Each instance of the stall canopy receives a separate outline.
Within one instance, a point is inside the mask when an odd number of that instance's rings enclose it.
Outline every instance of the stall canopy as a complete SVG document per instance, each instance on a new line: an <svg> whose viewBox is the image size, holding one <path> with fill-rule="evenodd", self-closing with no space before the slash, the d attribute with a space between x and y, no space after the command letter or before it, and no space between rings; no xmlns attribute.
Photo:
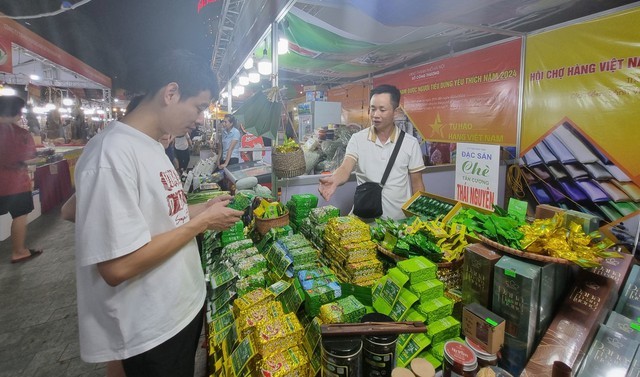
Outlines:
<svg viewBox="0 0 640 377"><path fill-rule="evenodd" d="M634 2L625 0L605 1L579 0L455 0L416 1L412 0L378 1L368 0L321 0L275 1L271 5L249 6L250 2L231 0L226 2L225 12L221 18L218 35L226 43L216 43L212 65L218 69L222 83L229 81L247 56L253 52L259 58L268 41L266 29L271 22L278 22L280 35L286 36L289 42L289 53L279 56L279 80L282 86L297 83L338 85L444 57L462 51L471 49L617 7ZM224 39L224 29L242 23L242 30L226 30L234 38Z"/></svg>
<svg viewBox="0 0 640 377"><path fill-rule="evenodd" d="M11 19L4 17L0 14L0 79L8 84L21 85L33 84L39 86L70 88L78 96L86 98L103 98L103 91L110 92L111 88L111 79L105 75L84 63Z"/></svg>

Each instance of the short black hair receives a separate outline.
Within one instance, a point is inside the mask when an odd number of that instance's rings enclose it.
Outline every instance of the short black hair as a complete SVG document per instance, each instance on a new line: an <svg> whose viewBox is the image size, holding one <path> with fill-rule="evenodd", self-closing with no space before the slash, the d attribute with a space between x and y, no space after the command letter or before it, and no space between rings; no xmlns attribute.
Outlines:
<svg viewBox="0 0 640 377"><path fill-rule="evenodd" d="M202 92L207 90L211 91L212 99L216 99L219 92L219 87L217 78L206 59L186 50L171 50L158 59L147 68L144 86L144 91L148 96L155 96L160 89L172 82L176 82L179 86L181 101L196 96Z"/></svg>
<svg viewBox="0 0 640 377"><path fill-rule="evenodd" d="M401 94L399 89L392 85L384 84L376 87L370 91L370 95L369 100L376 94L381 94L386 93L390 94L391 98L391 102L394 109L398 107L400 103Z"/></svg>
<svg viewBox="0 0 640 377"><path fill-rule="evenodd" d="M22 109L25 105L25 101L20 97L13 95L9 96L0 96L0 116L7 117L14 117L21 114Z"/></svg>
<svg viewBox="0 0 640 377"><path fill-rule="evenodd" d="M235 127L237 126L237 120L233 115L229 114L225 114L224 117L226 119Z"/></svg>
<svg viewBox="0 0 640 377"><path fill-rule="evenodd" d="M126 113L129 113L133 111L142 101L145 96L145 95L141 94L143 95L137 95L130 99L130 101L126 108Z"/></svg>

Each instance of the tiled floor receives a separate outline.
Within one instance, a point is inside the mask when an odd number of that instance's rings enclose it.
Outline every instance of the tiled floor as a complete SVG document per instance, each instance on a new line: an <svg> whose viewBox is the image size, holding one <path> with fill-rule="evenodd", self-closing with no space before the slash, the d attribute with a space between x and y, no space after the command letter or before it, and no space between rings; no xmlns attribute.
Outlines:
<svg viewBox="0 0 640 377"><path fill-rule="evenodd" d="M76 300L73 224L59 219L59 207L31 222L28 228L28 247L44 248L45 252L35 259L19 264L10 264L11 248L10 239L0 242L0 377L17 376L33 377L44 376L52 377L75 376L105 376L105 364L86 364L79 358ZM200 377L206 375L205 366L206 351L200 349L196 358L196 371L195 376Z"/></svg>

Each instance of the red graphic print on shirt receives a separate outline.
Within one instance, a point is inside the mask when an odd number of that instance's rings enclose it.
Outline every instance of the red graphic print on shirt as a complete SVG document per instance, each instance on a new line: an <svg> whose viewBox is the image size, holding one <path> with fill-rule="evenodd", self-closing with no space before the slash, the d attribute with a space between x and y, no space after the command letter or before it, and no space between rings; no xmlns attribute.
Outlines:
<svg viewBox="0 0 640 377"><path fill-rule="evenodd" d="M160 178L166 191L173 191L174 187L181 186L181 182L180 178L175 170L167 170L160 173Z"/></svg>

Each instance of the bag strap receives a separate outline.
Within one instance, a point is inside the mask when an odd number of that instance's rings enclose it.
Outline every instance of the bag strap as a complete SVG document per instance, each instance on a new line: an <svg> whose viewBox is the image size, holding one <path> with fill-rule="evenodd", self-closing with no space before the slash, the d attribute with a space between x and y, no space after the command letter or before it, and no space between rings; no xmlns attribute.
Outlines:
<svg viewBox="0 0 640 377"><path fill-rule="evenodd" d="M390 171L394 163L404 138L405 132L403 131L399 131L401 132L396 142L396 144L393 151L382 178L380 185L383 187L390 173Z"/></svg>

